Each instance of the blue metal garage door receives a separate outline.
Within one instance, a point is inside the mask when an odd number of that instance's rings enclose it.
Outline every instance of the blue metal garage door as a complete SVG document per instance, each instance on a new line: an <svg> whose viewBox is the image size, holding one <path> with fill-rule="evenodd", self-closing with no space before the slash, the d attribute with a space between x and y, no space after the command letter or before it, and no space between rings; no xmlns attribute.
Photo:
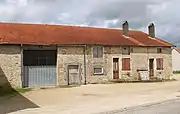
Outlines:
<svg viewBox="0 0 180 114"><path fill-rule="evenodd" d="M26 86L30 87L34 87L38 86L40 87L51 86L55 86L56 84L56 66L25 66L24 69L26 80Z"/></svg>
<svg viewBox="0 0 180 114"><path fill-rule="evenodd" d="M24 67L23 73L24 75L23 83L24 87L37 87L56 86L57 81L56 66L56 51L52 50L28 50L24 51L23 59Z"/></svg>

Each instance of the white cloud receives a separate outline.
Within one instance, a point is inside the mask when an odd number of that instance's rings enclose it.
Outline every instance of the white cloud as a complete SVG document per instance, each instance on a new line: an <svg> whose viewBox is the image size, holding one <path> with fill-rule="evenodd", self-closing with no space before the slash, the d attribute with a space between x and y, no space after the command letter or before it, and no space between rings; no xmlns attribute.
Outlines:
<svg viewBox="0 0 180 114"><path fill-rule="evenodd" d="M27 4L27 0L6 0L6 3L9 4L21 7L22 6L26 6Z"/></svg>
<svg viewBox="0 0 180 114"><path fill-rule="evenodd" d="M35 23L39 23L62 24L68 24L84 26L107 27L120 28L123 21L127 20L130 24L130 28L135 29L142 30L146 32L147 30L147 25L151 22L155 22L157 36L159 36L166 40L171 41L177 42L177 40L180 36L179 29L180 22L179 7L180 0L119 0L102 0L87 0L0 0L0 21L26 22ZM175 35L174 30L176 33Z"/></svg>

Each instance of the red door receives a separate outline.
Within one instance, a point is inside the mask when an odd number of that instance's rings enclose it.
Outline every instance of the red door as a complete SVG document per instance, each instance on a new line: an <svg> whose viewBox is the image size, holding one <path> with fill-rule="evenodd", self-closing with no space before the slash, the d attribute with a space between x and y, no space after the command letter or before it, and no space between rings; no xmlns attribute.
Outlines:
<svg viewBox="0 0 180 114"><path fill-rule="evenodd" d="M117 58L113 58L113 79L119 79L119 59Z"/></svg>

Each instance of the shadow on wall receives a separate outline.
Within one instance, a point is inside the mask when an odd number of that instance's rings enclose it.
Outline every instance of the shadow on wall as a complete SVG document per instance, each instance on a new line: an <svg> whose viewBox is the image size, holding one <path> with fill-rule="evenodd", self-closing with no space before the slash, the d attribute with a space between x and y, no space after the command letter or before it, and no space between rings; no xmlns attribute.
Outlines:
<svg viewBox="0 0 180 114"><path fill-rule="evenodd" d="M14 89L12 88L5 75L3 71L0 66L0 114L4 114L13 112L26 109L31 108L39 108L39 106L38 106L23 96L18 92Z"/></svg>

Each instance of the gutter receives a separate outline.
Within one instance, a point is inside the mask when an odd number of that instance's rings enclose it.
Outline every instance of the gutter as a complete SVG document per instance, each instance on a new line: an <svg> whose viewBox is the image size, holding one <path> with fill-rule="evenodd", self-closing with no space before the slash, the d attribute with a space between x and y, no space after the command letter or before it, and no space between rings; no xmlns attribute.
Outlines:
<svg viewBox="0 0 180 114"><path fill-rule="evenodd" d="M23 81L25 81L24 77L25 79L24 75L24 71L23 58L23 44L21 44L20 47L21 61L21 87L24 88L25 86L25 82Z"/></svg>
<svg viewBox="0 0 180 114"><path fill-rule="evenodd" d="M86 74L87 76L86 71L86 47L88 46L84 45L84 76L85 80L84 84L86 85L87 83L87 79L85 78L87 78Z"/></svg>

